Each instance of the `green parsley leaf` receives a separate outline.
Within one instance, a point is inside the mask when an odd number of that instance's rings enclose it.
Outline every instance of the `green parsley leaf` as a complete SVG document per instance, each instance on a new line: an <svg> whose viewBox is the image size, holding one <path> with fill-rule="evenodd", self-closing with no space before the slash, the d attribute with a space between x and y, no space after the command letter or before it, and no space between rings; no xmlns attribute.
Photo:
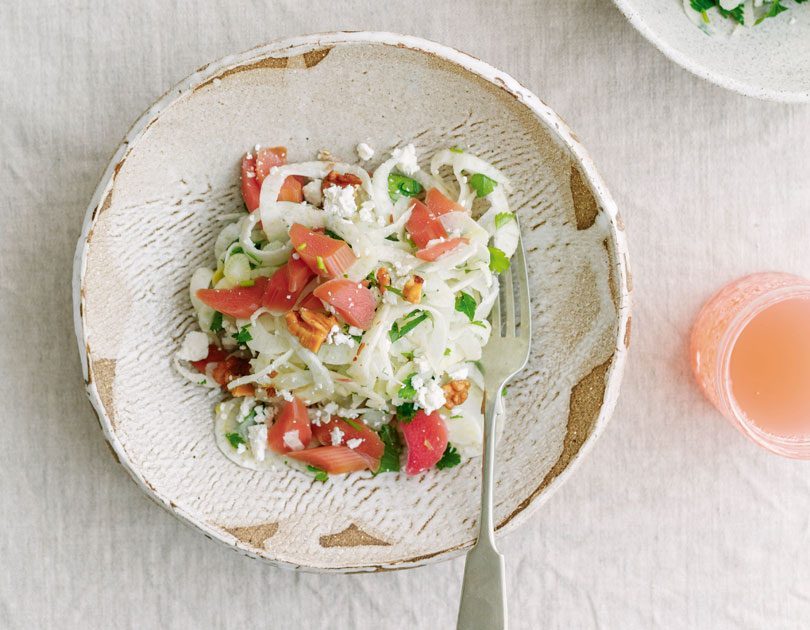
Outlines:
<svg viewBox="0 0 810 630"><path fill-rule="evenodd" d="M397 200L400 196L415 197L423 192L423 188L421 184L412 178L396 173L390 173L388 177L388 189L389 197L393 200Z"/></svg>
<svg viewBox="0 0 810 630"><path fill-rule="evenodd" d="M444 356L450 356L450 355L452 352L450 348L448 347L449 348L445 348L444 352Z"/></svg>
<svg viewBox="0 0 810 630"><path fill-rule="evenodd" d="M472 321L471 324L479 327L486 328L486 324L484 322L477 320L476 321Z"/></svg>
<svg viewBox="0 0 810 630"><path fill-rule="evenodd" d="M389 286L385 288L387 289L385 290L390 291L395 294L401 297L403 296L403 294L401 290L397 288L392 286Z"/></svg>
<svg viewBox="0 0 810 630"><path fill-rule="evenodd" d="M239 444L246 444L245 439L238 433L230 432L232 433L226 433L225 437L234 449L238 448Z"/></svg>
<svg viewBox="0 0 810 630"><path fill-rule="evenodd" d="M399 239L397 235L396 234L392 234L384 238L387 240L395 242L399 242Z"/></svg>
<svg viewBox="0 0 810 630"><path fill-rule="evenodd" d="M690 0L691 7L696 11L699 12L705 11L715 6L715 0Z"/></svg>
<svg viewBox="0 0 810 630"><path fill-rule="evenodd" d="M510 262L504 252L498 248L493 246L488 247L490 254L490 261L489 266L492 271L496 273L500 273L508 269L510 265Z"/></svg>
<svg viewBox="0 0 810 630"><path fill-rule="evenodd" d="M406 351L408 352L403 352L402 351L401 356L407 360L413 360L415 355L414 351Z"/></svg>
<svg viewBox="0 0 810 630"><path fill-rule="evenodd" d="M396 415L399 422L406 424L412 421L417 411L416 406L413 402L406 402L396 406Z"/></svg>
<svg viewBox="0 0 810 630"><path fill-rule="evenodd" d="M744 6L742 2L738 6L731 10L725 10L718 2L717 7L718 11L723 17L727 18L731 18L743 26L745 24L744 11ZM775 3L778 4L779 0ZM784 7L782 10L786 10Z"/></svg>
<svg viewBox="0 0 810 630"><path fill-rule="evenodd" d="M508 387L504 386L502 389L501 393L502 397L506 397L508 394Z"/></svg>
<svg viewBox="0 0 810 630"><path fill-rule="evenodd" d="M341 241L345 241L346 240L333 231L327 228L324 232L326 236L328 236L333 239Z"/></svg>
<svg viewBox="0 0 810 630"><path fill-rule="evenodd" d="M505 212L497 213L495 217L495 226L497 230L516 218L513 212Z"/></svg>
<svg viewBox="0 0 810 630"><path fill-rule="evenodd" d="M315 481L326 482L328 479L328 473L322 469L315 467L316 466L307 465L307 470L311 472L315 473Z"/></svg>
<svg viewBox="0 0 810 630"><path fill-rule="evenodd" d="M452 445L448 443L447 447L441 459L436 464L436 469L442 470L454 467L461 463L461 458L459 452Z"/></svg>
<svg viewBox="0 0 810 630"><path fill-rule="evenodd" d="M232 256L240 253L244 253L243 249L240 244L240 246L235 247L229 251L229 255Z"/></svg>
<svg viewBox="0 0 810 630"><path fill-rule="evenodd" d="M401 443L396 429L389 424L381 427L378 433L384 445L384 452L380 460L380 465L376 474L383 472L398 472L400 469L400 461Z"/></svg>
<svg viewBox="0 0 810 630"><path fill-rule="evenodd" d="M246 325L241 328L238 332L232 335L233 338L235 338L238 344L245 344L252 340L252 336L249 331L250 325Z"/></svg>
<svg viewBox="0 0 810 630"><path fill-rule="evenodd" d="M781 4L781 0L776 0L770 4L770 7L766 13L765 13L757 19L755 24L759 24L766 19L770 18L775 17L781 13L789 9ZM742 6L736 8L742 10Z"/></svg>
<svg viewBox="0 0 810 630"><path fill-rule="evenodd" d="M396 321L394 323L389 331L389 338L393 343L404 336L428 318L428 313L420 311L420 314L416 317L410 319L410 314L404 318L406 320L401 327Z"/></svg>
<svg viewBox="0 0 810 630"><path fill-rule="evenodd" d="M223 330L223 315L220 311L216 311L213 316L209 329L213 332L219 332Z"/></svg>
<svg viewBox="0 0 810 630"><path fill-rule="evenodd" d="M353 419L347 418L342 418L343 421L352 428L357 431L364 431L364 426L360 423Z"/></svg>
<svg viewBox="0 0 810 630"><path fill-rule="evenodd" d="M457 146L456 146L449 148L450 152L460 154L464 152L464 150Z"/></svg>
<svg viewBox="0 0 810 630"><path fill-rule="evenodd" d="M470 185L475 191L478 197L484 197L493 192L497 185L496 181L481 173L476 173L471 176L469 180Z"/></svg>
<svg viewBox="0 0 810 630"><path fill-rule="evenodd" d="M369 284L369 288L372 288L378 285L376 278L375 272L373 270L368 273L365 279Z"/></svg>
<svg viewBox="0 0 810 630"><path fill-rule="evenodd" d="M398 397L404 400L413 400L416 395L416 391L412 384L412 379L417 373L412 373L403 380L403 385L398 392Z"/></svg>
<svg viewBox="0 0 810 630"><path fill-rule="evenodd" d="M475 299L470 295L462 291L457 294L455 302L455 310L462 313L467 316L471 322L474 318L477 304Z"/></svg>

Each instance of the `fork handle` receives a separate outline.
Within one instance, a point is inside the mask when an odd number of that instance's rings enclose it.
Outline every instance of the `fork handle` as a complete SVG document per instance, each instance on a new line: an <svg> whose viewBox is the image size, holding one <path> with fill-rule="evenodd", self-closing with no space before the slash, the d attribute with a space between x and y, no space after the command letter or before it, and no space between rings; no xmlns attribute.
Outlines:
<svg viewBox="0 0 810 630"><path fill-rule="evenodd" d="M487 400L484 427L484 448L482 463L481 513L478 540L467 556L457 626L457 630L505 630L507 625L505 578L505 565L504 558L495 547L493 515L493 491L496 435L495 426L495 412L502 388L498 387L495 396Z"/></svg>

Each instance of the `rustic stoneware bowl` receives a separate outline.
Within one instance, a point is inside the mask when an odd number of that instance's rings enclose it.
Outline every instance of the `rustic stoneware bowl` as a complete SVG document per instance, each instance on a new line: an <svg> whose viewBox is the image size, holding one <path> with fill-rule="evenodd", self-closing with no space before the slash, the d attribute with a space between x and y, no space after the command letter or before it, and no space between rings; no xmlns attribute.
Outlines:
<svg viewBox="0 0 810 630"><path fill-rule="evenodd" d="M789 11L749 29L739 29L732 37L708 36L689 19L684 11L682 0L613 0L635 28L669 58L695 74L721 86L746 95L764 99L787 102L810 102L810 6L791 3Z"/></svg>
<svg viewBox="0 0 810 630"><path fill-rule="evenodd" d="M237 467L218 451L212 431L214 399L176 374L170 361L184 333L195 326L187 288L193 269L213 262L212 246L225 214L243 211L238 185L238 163L243 152L255 143L287 145L291 161L310 159L320 147L350 158L357 142L366 141L381 151L411 141L425 157L441 146L463 145L504 169L514 184L513 202L524 232L533 301L535 339L528 367L509 388L505 429L498 451L496 518L501 532L516 527L564 481L604 427L616 401L628 343L630 286L624 237L617 210L585 151L557 115L508 75L458 51L419 39L384 33L330 33L289 39L209 64L179 84L138 119L113 158L89 207L74 266L76 326L88 392L115 456L150 497L178 517L225 544L278 565L324 571L367 571L410 567L460 554L472 544L478 512L479 461L418 476L357 474L320 483L297 471L257 472Z"/></svg>

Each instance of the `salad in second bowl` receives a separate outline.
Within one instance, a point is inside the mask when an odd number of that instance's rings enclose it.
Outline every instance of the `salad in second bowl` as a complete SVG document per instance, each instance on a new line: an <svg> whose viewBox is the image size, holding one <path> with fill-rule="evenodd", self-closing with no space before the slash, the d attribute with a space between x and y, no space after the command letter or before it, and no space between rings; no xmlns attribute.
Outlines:
<svg viewBox="0 0 810 630"><path fill-rule="evenodd" d="M321 152L316 161L288 164L284 147L257 148L242 160L241 189L247 212L226 225L215 241L215 266L195 271L189 289L200 330L188 332L175 359L178 370L190 380L227 394L216 406L215 436L224 454L240 465L256 469L287 465L309 471L324 482L329 475L365 470L375 473L404 470L410 476L432 468L445 469L480 453L483 435L481 353L492 329L487 319L499 292L498 273L507 269L519 243L518 222L506 199L511 186L505 176L489 163L456 147L437 151L426 170L420 168L413 144L398 148L372 172ZM373 156L372 148L360 143L357 153L364 162Z"/></svg>

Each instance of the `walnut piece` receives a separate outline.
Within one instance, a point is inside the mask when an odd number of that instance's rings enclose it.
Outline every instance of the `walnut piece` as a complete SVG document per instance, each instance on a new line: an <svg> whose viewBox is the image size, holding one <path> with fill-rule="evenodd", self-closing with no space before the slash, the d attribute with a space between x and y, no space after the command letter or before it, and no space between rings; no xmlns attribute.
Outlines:
<svg viewBox="0 0 810 630"><path fill-rule="evenodd" d="M453 380L442 386L446 401L444 406L448 409L451 409L458 405L463 404L467 398L471 384L469 380L465 379L461 379L459 380Z"/></svg>
<svg viewBox="0 0 810 630"><path fill-rule="evenodd" d="M318 312L305 308L295 311L290 311L285 314L285 321L290 332L298 338L302 346L317 353L333 326L337 326L337 319L332 315Z"/></svg>
<svg viewBox="0 0 810 630"><path fill-rule="evenodd" d="M385 267L380 267L376 273L376 279L381 293L385 293L387 287L391 285L391 280L390 275L388 271Z"/></svg>
<svg viewBox="0 0 810 630"><path fill-rule="evenodd" d="M418 304L421 302L423 283L424 285L424 279L418 275L414 275L405 284L402 292L403 294L403 298L409 302L414 304Z"/></svg>
<svg viewBox="0 0 810 630"><path fill-rule="evenodd" d="M338 173L335 171L330 171L322 182L322 191L323 191L332 186L337 186L343 188L351 186L362 186L362 180L356 175L349 173Z"/></svg>

